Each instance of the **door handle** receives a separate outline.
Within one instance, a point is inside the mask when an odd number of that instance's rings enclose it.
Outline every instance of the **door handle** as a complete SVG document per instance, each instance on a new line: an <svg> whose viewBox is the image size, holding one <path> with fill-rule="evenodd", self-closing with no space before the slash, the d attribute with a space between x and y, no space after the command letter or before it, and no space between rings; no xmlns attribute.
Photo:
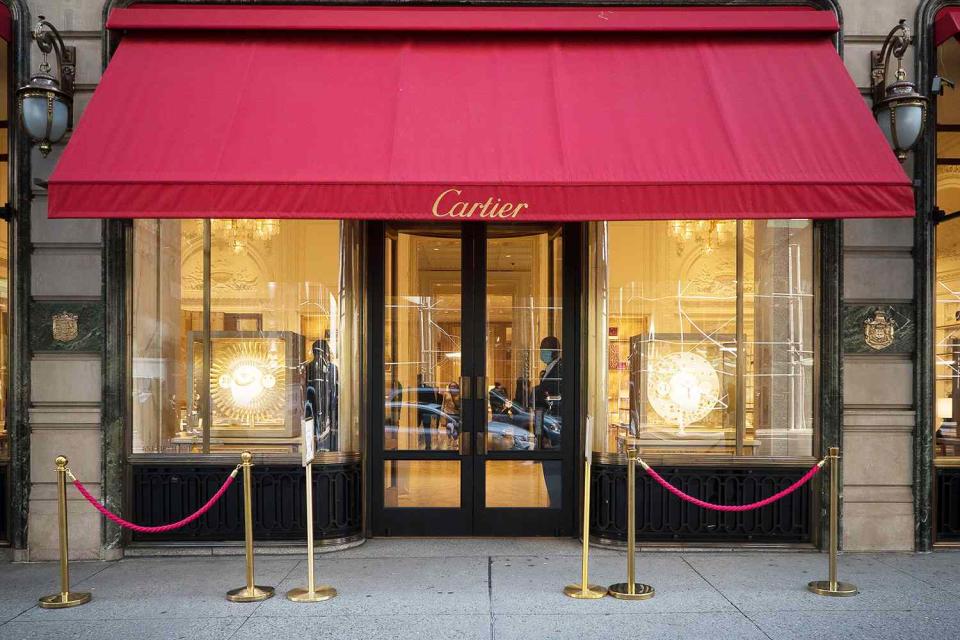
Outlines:
<svg viewBox="0 0 960 640"><path fill-rule="evenodd" d="M460 392L462 400L472 400L472 380L470 376L461 376L460 381Z"/></svg>
<svg viewBox="0 0 960 640"><path fill-rule="evenodd" d="M459 435L459 454L462 456L469 456L470 452L471 434L462 432Z"/></svg>
<svg viewBox="0 0 960 640"><path fill-rule="evenodd" d="M486 455L486 433L485 429L479 429L476 433L476 451L477 455Z"/></svg>

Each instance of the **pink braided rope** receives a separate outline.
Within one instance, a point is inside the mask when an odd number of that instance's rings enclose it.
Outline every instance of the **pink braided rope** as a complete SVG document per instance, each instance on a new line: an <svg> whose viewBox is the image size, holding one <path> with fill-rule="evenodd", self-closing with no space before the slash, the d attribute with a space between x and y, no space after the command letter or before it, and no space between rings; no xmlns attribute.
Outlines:
<svg viewBox="0 0 960 640"><path fill-rule="evenodd" d="M723 512L741 512L758 509L777 501L794 492L814 477L824 464L825 460L820 461L809 470L804 476L788 487L774 495L754 503L743 505L720 505L706 502L685 493L668 482L654 470L641 460L641 464L648 474L668 491L681 499L703 508Z"/></svg>
<svg viewBox="0 0 960 640"><path fill-rule="evenodd" d="M142 526L131 523L112 513L90 494L80 481L71 475L74 486L100 513L117 525L142 533L161 533L177 529L186 525L195 520L208 511L224 494L231 485L237 474L236 468L220 488L199 510L183 519L173 523L159 526Z"/></svg>

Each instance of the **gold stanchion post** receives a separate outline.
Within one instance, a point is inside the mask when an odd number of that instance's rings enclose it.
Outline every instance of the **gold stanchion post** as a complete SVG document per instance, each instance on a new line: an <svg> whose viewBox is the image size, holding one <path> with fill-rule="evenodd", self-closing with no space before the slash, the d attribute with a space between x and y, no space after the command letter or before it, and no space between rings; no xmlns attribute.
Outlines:
<svg viewBox="0 0 960 640"><path fill-rule="evenodd" d="M306 465L306 504L307 526L307 588L294 588L287 592L286 597L293 602L319 602L331 599L337 595L336 589L328 585L315 586L314 555L315 551L314 547L312 477L312 461Z"/></svg>
<svg viewBox="0 0 960 640"><path fill-rule="evenodd" d="M592 440L591 435L592 429L588 421L587 433L585 446L584 481L582 534L582 549L581 580L580 584L571 584L564 587L563 594L576 599L601 599L607 594L607 589L601 586L589 584L588 576L589 568L589 548L591 481Z"/></svg>
<svg viewBox="0 0 960 640"><path fill-rule="evenodd" d="M636 528L636 463L640 452L638 439L628 435L624 440L624 446L627 456L627 582L614 584L609 587L609 594L615 598L626 600L644 600L654 597L655 589L649 585L635 582Z"/></svg>
<svg viewBox="0 0 960 640"><path fill-rule="evenodd" d="M67 608L81 605L91 601L91 594L87 592L70 592L69 578L68 549L68 527L66 493L66 479L68 459L62 455L55 458L58 490L58 519L61 592L39 598L39 607L48 609Z"/></svg>
<svg viewBox="0 0 960 640"><path fill-rule="evenodd" d="M254 561L252 507L252 454L248 451L244 451L241 455L244 491L243 501L244 513L246 575L246 586L228 591L226 597L231 602L252 602L266 600L274 595L274 587L255 585L254 580Z"/></svg>
<svg viewBox="0 0 960 640"><path fill-rule="evenodd" d="M829 559L828 580L812 581L807 585L810 591L819 595L841 597L857 595L858 591L854 584L837 581L838 529L838 492L840 452L838 447L829 447L828 457L830 478L829 515Z"/></svg>

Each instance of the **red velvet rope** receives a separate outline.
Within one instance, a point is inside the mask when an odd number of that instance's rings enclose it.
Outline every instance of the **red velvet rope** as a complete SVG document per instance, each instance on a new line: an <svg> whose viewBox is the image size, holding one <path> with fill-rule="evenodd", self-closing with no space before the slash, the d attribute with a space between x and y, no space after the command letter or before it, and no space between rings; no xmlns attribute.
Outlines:
<svg viewBox="0 0 960 640"><path fill-rule="evenodd" d="M788 487L774 495L754 503L743 505L720 505L706 502L685 493L668 482L649 466L642 462L643 467L650 476L670 492L681 499L706 509L724 512L740 512L758 509L777 501L794 492L814 477L823 465L822 461L812 467L804 476Z"/></svg>
<svg viewBox="0 0 960 640"><path fill-rule="evenodd" d="M199 510L183 519L173 523L159 526L142 526L131 523L112 513L90 494L79 480L73 477L73 484L82 495L102 514L117 525L142 533L160 533L170 531L184 526L195 520L208 511L224 494L231 485L238 471L234 470L221 487Z"/></svg>

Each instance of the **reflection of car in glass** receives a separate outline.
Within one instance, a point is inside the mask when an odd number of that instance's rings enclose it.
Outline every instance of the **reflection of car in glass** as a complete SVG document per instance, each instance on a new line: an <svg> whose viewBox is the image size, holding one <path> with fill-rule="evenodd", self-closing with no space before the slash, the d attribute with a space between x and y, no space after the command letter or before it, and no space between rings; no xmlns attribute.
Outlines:
<svg viewBox="0 0 960 640"><path fill-rule="evenodd" d="M389 416L394 413L414 412L416 424L404 427L404 432L408 433L415 429L418 436L429 434L434 435L442 432L456 434L460 432L460 417L443 412L438 404L424 404L405 402L385 402L385 414ZM396 435L399 429L398 425L388 422L385 427L385 435ZM421 417L429 418L430 426L429 428L420 422Z"/></svg>
<svg viewBox="0 0 960 640"><path fill-rule="evenodd" d="M487 450L534 450L536 446L535 437L530 431L516 426L508 422L498 421L497 418L501 417L510 418L507 416L495 416L493 420L487 424Z"/></svg>
<svg viewBox="0 0 960 640"><path fill-rule="evenodd" d="M385 402L385 414L413 412L416 423L402 427L388 422L384 425L384 434L386 439L396 438L401 430L406 434L415 433L417 441L430 439L434 443L439 433L460 434L460 417L442 411L437 405L402 402ZM496 418L487 425L487 450L532 450L536 448L534 436L528 430L505 421L501 421ZM421 416L430 418L429 428L420 422Z"/></svg>
<svg viewBox="0 0 960 640"><path fill-rule="evenodd" d="M388 389L384 399L388 403L403 403L405 399L410 403L416 402L422 404L439 408L443 397L441 392L437 388L431 387L412 387L414 388L392 389ZM435 398L434 402L423 402L422 398Z"/></svg>
<svg viewBox="0 0 960 640"><path fill-rule="evenodd" d="M528 408L517 405L505 397L497 388L489 390L488 398L491 407L503 408L504 413L494 413L490 422L511 424L522 429L526 432L536 431L536 421L538 417L542 418L542 434L543 440L540 447L547 448L558 448L561 442L562 424L561 418L541 412L541 416L533 415ZM530 449L537 448L531 445Z"/></svg>

